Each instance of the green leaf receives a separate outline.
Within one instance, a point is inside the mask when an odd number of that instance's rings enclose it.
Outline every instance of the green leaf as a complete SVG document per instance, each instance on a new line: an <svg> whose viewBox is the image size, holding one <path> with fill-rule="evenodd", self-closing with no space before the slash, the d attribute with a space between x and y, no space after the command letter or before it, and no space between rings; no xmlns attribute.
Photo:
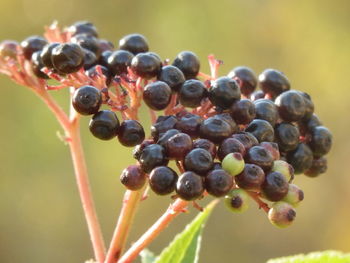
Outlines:
<svg viewBox="0 0 350 263"><path fill-rule="evenodd" d="M186 227L184 231L176 236L172 242L162 252L159 256L154 263L198 263L199 254L201 239L201 234L205 223L217 202L217 200L213 200L204 210L204 211L197 215L193 221L188 225Z"/></svg>
<svg viewBox="0 0 350 263"><path fill-rule="evenodd" d="M345 254L337 251L333 251L328 251L318 252L314 252L307 254L302 254L293 256L274 259L270 259L267 263L349 263L350 261L350 254Z"/></svg>
<svg viewBox="0 0 350 263"><path fill-rule="evenodd" d="M156 258L156 255L155 257L154 253L147 249L145 249L140 253L141 259L141 263L151 263L155 262Z"/></svg>

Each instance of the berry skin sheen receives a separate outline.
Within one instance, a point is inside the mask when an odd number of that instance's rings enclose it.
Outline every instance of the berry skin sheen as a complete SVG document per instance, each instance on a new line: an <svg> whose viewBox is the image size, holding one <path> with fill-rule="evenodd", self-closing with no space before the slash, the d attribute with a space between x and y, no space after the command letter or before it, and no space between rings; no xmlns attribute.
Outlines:
<svg viewBox="0 0 350 263"><path fill-rule="evenodd" d="M102 140L109 140L117 136L120 126L120 124L118 118L114 112L107 110L102 110L104 111L100 111L94 115L93 116L89 124L89 128L92 134L96 137Z"/></svg>
<svg viewBox="0 0 350 263"><path fill-rule="evenodd" d="M130 190L135 191L140 189L145 185L146 181L146 176L141 169L139 165L131 165L125 169L124 170L121 175L120 180L123 185Z"/></svg>
<svg viewBox="0 0 350 263"><path fill-rule="evenodd" d="M199 72L200 67L200 63L199 59L196 54L190 51L181 51L177 56L174 61L172 65L180 69L183 73L186 79L191 79L196 77Z"/></svg>
<svg viewBox="0 0 350 263"><path fill-rule="evenodd" d="M72 104L75 110L82 115L89 115L94 114L98 112L102 103L102 99L101 92L96 88L92 86L84 86L75 90L75 91L72 98Z"/></svg>
<svg viewBox="0 0 350 263"><path fill-rule="evenodd" d="M210 195L217 197L221 197L227 194L232 189L233 183L233 177L225 171L221 169L217 169L209 172L207 176L206 175L204 183L207 191Z"/></svg>
<svg viewBox="0 0 350 263"><path fill-rule="evenodd" d="M165 109L169 104L171 97L172 92L171 91L170 87L164 82L160 81L156 81L147 85L144 89L143 95L143 99L147 106L152 109L157 111Z"/></svg>
<svg viewBox="0 0 350 263"><path fill-rule="evenodd" d="M188 171L184 173L183 173L179 178L176 185L176 192L179 197L184 200L188 201L192 201L197 199L202 196L204 192L204 188L203 181L202 177L193 172L189 171Z"/></svg>
<svg viewBox="0 0 350 263"><path fill-rule="evenodd" d="M177 173L172 169L166 166L160 166L153 169L149 176L149 184L151 188L156 194L161 195L166 195L171 193L175 190L178 177Z"/></svg>
<svg viewBox="0 0 350 263"><path fill-rule="evenodd" d="M209 99L214 105L219 107L222 109L227 109L236 101L240 99L241 95L240 89L236 81L228 77L220 77L214 81L209 90Z"/></svg>
<svg viewBox="0 0 350 263"><path fill-rule="evenodd" d="M124 146L128 147L132 147L142 143L145 138L145 134L144 130L142 126L138 121L134 120L126 120L121 123L121 124L118 135L118 139L120 143Z"/></svg>
<svg viewBox="0 0 350 263"><path fill-rule="evenodd" d="M119 42L119 49L122 50L126 50L134 54L135 55L139 53L149 52L148 51L149 49L148 44L146 39L143 35L137 34L131 34L124 36Z"/></svg>

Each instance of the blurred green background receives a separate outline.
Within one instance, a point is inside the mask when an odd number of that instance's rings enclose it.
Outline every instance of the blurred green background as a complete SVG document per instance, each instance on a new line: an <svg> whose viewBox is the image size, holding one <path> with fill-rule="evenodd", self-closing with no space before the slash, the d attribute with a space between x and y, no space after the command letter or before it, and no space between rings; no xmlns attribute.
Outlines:
<svg viewBox="0 0 350 263"><path fill-rule="evenodd" d="M91 20L99 28L101 36L115 43L125 34L135 32L145 34L149 40L152 51L158 52L163 58L172 58L181 50L192 50L201 57L204 72L209 72L205 57L212 52L225 63L220 71L224 76L233 66L248 65L258 73L269 66L284 71L291 81L293 88L303 90L311 94L316 105L316 112L334 134L334 145L329 158L329 171L316 180L299 175L295 182L304 188L306 199L298 209L297 220L293 226L283 230L277 229L268 222L265 214L252 203L249 211L242 215L230 214L221 203L210 219L205 230L200 262L206 263L219 262L264 262L268 258L316 250L331 249L350 251L350 213L349 140L350 118L349 87L348 77L350 73L350 2L346 0L274 1L255 0L195 1L184 0L172 1L150 0L146 1L40 0L2 0L0 12L0 39L15 39L19 41L32 34L41 34L44 26L56 19L64 26L78 20ZM1 76L0 117L1 121L0 142L0 263L42 263L81 262L92 257L91 248L76 186L68 150L55 135L60 129L55 119L40 101L28 90L13 83L5 76ZM88 117L82 121L83 138L93 191L106 240L109 242L119 211L124 190L119 181L119 175L123 168L133 162L131 149L122 148L116 141L102 142L91 137L87 129ZM151 196L147 201L143 202L129 240L134 241L166 209L170 199ZM158 253L188 221L195 216L196 212L193 208L191 213L179 217L149 248ZM67 94L63 91L54 95L68 108ZM145 116L143 121L148 128L150 120Z"/></svg>

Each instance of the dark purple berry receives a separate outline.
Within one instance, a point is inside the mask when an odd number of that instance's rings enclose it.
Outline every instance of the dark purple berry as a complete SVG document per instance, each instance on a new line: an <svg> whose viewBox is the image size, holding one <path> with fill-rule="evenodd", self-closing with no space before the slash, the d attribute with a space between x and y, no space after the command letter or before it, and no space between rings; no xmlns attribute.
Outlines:
<svg viewBox="0 0 350 263"><path fill-rule="evenodd" d="M311 167L304 172L304 174L310 177L316 177L321 174L326 172L327 170L327 159L324 157L320 157L322 158L314 159L312 162L312 163Z"/></svg>
<svg viewBox="0 0 350 263"><path fill-rule="evenodd" d="M244 170L239 174L235 176L235 181L238 186L246 190L256 191L260 191L261 186L263 183L265 179L265 174L262 168L261 169L258 165L252 164L245 164Z"/></svg>
<svg viewBox="0 0 350 263"><path fill-rule="evenodd" d="M241 67L237 67L230 71L231 72L227 76L231 78L237 80L238 83L242 94L246 96L247 97L252 93L253 93L256 88L257 84L257 79L254 72L249 68L248 67L240 66Z"/></svg>
<svg viewBox="0 0 350 263"><path fill-rule="evenodd" d="M16 59L17 55L18 46L19 46L18 42L11 40L5 40L0 43L0 57L3 58L9 58Z"/></svg>
<svg viewBox="0 0 350 263"><path fill-rule="evenodd" d="M162 134L169 130L174 128L176 123L178 122L178 120L175 116L169 115L171 116L159 116L156 121L156 123L152 125L151 130L151 135L154 139L156 142Z"/></svg>
<svg viewBox="0 0 350 263"><path fill-rule="evenodd" d="M212 170L215 170L222 169L222 166L220 162L214 162Z"/></svg>
<svg viewBox="0 0 350 263"><path fill-rule="evenodd" d="M113 51L114 49L114 44L111 42L105 39L100 39L98 40L99 44L99 48L101 52L102 53L106 51Z"/></svg>
<svg viewBox="0 0 350 263"><path fill-rule="evenodd" d="M254 147L250 148L245 157L246 163L254 164L260 166L264 171L268 171L272 168L273 162L274 161L272 156L269 151L268 151L264 148L260 146L252 146Z"/></svg>
<svg viewBox="0 0 350 263"><path fill-rule="evenodd" d="M184 166L187 171L192 171L196 173L201 176L205 176L208 171L212 169L213 164L213 160L211 155L207 150L199 148L198 148L191 150L186 156L184 160Z"/></svg>
<svg viewBox="0 0 350 263"><path fill-rule="evenodd" d="M222 120L228 123L231 127L233 132L236 132L238 129L236 122L235 122L229 113L225 112L226 113L222 113L214 115L213 118L221 119Z"/></svg>
<svg viewBox="0 0 350 263"><path fill-rule="evenodd" d="M278 111L276 105L271 100L265 99L261 99L254 101L254 103L256 111L256 119L260 119L268 121L271 125L271 126L275 126L279 116L278 115Z"/></svg>
<svg viewBox="0 0 350 263"><path fill-rule="evenodd" d="M273 142L263 142L258 145L266 149L270 153L274 160L278 160L280 159L280 155L279 146L277 143Z"/></svg>
<svg viewBox="0 0 350 263"><path fill-rule="evenodd" d="M70 26L68 30L71 34L73 36L80 34L85 34L90 35L96 37L98 37L97 29L96 28L91 22L85 21L79 21Z"/></svg>
<svg viewBox="0 0 350 263"><path fill-rule="evenodd" d="M49 43L51 44L47 44L42 50L40 54L41 59L44 66L50 69L54 68L51 57L52 56L52 52L54 48L60 45L59 43Z"/></svg>
<svg viewBox="0 0 350 263"><path fill-rule="evenodd" d="M28 60L30 60L32 56L32 54L38 51L41 51L48 42L43 38L39 36L31 36L22 41L20 45L21 45L23 52L24 57Z"/></svg>
<svg viewBox="0 0 350 263"><path fill-rule="evenodd" d="M143 98L144 102L146 103L148 107L154 110L162 110L166 108L169 105L172 93L170 87L164 82L160 81L156 81L149 84L144 87Z"/></svg>
<svg viewBox="0 0 350 263"><path fill-rule="evenodd" d="M98 62L98 60L95 54L91 51L83 48L84 58L84 62L83 66L85 70L87 70L91 68L97 64Z"/></svg>
<svg viewBox="0 0 350 263"><path fill-rule="evenodd" d="M240 99L241 95L240 89L236 81L228 77L220 77L213 82L209 90L209 95L208 95L210 100L214 105L219 107L222 109L227 109L236 101Z"/></svg>
<svg viewBox="0 0 350 263"><path fill-rule="evenodd" d="M239 132L241 133L234 134L233 133L232 138L234 138L241 142L245 148L246 152L247 151L252 147L258 145L259 143L255 136L252 134L248 132Z"/></svg>
<svg viewBox="0 0 350 263"><path fill-rule="evenodd" d="M92 134L96 137L102 140L109 140L117 136L119 130L120 124L118 119L115 113L106 109L95 114L92 118L89 124L89 128Z"/></svg>
<svg viewBox="0 0 350 263"><path fill-rule="evenodd" d="M166 65L168 66L163 66L160 73L158 77L158 80L162 81L168 84L172 91L179 91L179 90L184 82L185 82L185 77L181 70L180 69L176 67L171 65Z"/></svg>
<svg viewBox="0 0 350 263"><path fill-rule="evenodd" d="M72 97L72 104L75 110L82 115L89 115L94 114L98 112L102 103L102 99L101 92L96 88L92 86L84 86L75 90L75 91Z"/></svg>
<svg viewBox="0 0 350 263"><path fill-rule="evenodd" d="M196 77L199 71L200 67L200 62L197 56L197 55L190 51L181 51L177 56L174 61L172 65L180 69L183 73L186 79L191 79Z"/></svg>
<svg viewBox="0 0 350 263"><path fill-rule="evenodd" d="M281 118L286 121L289 122L298 121L302 119L304 117L306 110L305 102L303 97L299 92L292 90L283 93L276 98L275 103L276 104Z"/></svg>
<svg viewBox="0 0 350 263"><path fill-rule="evenodd" d="M224 158L225 158L227 154L237 152L244 156L246 151L244 146L240 141L236 139L231 137L224 140L219 146L217 154L221 162Z"/></svg>
<svg viewBox="0 0 350 263"><path fill-rule="evenodd" d="M178 177L177 173L172 169L166 166L160 166L153 169L149 176L149 183L150 187L156 194L161 195L166 195L171 193L175 190Z"/></svg>
<svg viewBox="0 0 350 263"><path fill-rule="evenodd" d="M191 79L186 81L185 81L180 89L178 94L180 103L184 106L186 107L195 108L201 105L201 101L207 96L207 90L205 86L202 82L198 80Z"/></svg>
<svg viewBox="0 0 350 263"><path fill-rule="evenodd" d="M278 143L280 151L287 152L293 150L298 146L299 142L300 133L298 128L292 124L288 123L279 123L275 129L275 134L277 144Z"/></svg>
<svg viewBox="0 0 350 263"><path fill-rule="evenodd" d="M154 141L149 139L150 140L145 140L140 144L136 146L133 150L133 156L136 160L140 160L139 159L144 148L148 146L149 145L154 144Z"/></svg>
<svg viewBox="0 0 350 263"><path fill-rule="evenodd" d="M292 151L287 154L287 161L293 166L295 174L300 174L302 173L311 167L313 159L313 154L311 150L306 144L302 143L300 143L295 150Z"/></svg>
<svg viewBox="0 0 350 263"><path fill-rule="evenodd" d="M264 120L256 119L255 119L246 127L245 131L250 133L255 136L258 141L261 142L266 141L270 141L270 142L274 140L274 130L270 123Z"/></svg>
<svg viewBox="0 0 350 263"><path fill-rule="evenodd" d="M232 189L233 185L233 177L225 171L221 169L217 169L209 172L204 181L205 188L209 194L214 196L217 197L221 197L226 195Z"/></svg>
<svg viewBox="0 0 350 263"><path fill-rule="evenodd" d="M108 68L112 71L114 75L120 75L123 73L128 73L127 71L127 67L131 65L131 60L132 60L134 56L131 52L124 50L117 50L109 55L108 58L107 62Z"/></svg>
<svg viewBox="0 0 350 263"><path fill-rule="evenodd" d="M166 143L166 149L167 157L171 159L182 160L186 155L192 148L192 140L190 136L184 133L179 133L169 138L169 139Z"/></svg>
<svg viewBox="0 0 350 263"><path fill-rule="evenodd" d="M255 106L251 101L247 99L243 99L236 102L230 107L230 112L232 117L238 125L239 124L248 124L254 119L256 115L256 111Z"/></svg>
<svg viewBox="0 0 350 263"><path fill-rule="evenodd" d="M207 150L211 155L213 159L216 157L216 151L217 153L216 146L213 142L212 142L206 139L198 139L194 141L193 142L193 148L199 148Z"/></svg>
<svg viewBox="0 0 350 263"><path fill-rule="evenodd" d="M271 172L266 175L266 177L264 182L262 185L262 192L264 197L270 201L274 201L273 202L282 200L287 194L288 192L288 183L286 179L281 173L277 172Z"/></svg>
<svg viewBox="0 0 350 263"><path fill-rule="evenodd" d="M281 72L273 69L266 69L266 70L262 72L259 76L259 84L263 92L272 96L273 97L275 97L284 92L289 90L290 89L290 85L289 81L285 75Z"/></svg>
<svg viewBox="0 0 350 263"><path fill-rule="evenodd" d="M316 117L318 116L314 114L306 121L302 121L302 126L304 126L306 130L306 131L311 132L314 128L322 125L322 123L318 117Z"/></svg>
<svg viewBox="0 0 350 263"><path fill-rule="evenodd" d="M202 122L203 121L201 117L197 115L193 114L186 114L185 116L181 117L177 123L176 122L175 128L181 131L182 132L187 134L194 138L198 137L199 133L199 129L200 125Z"/></svg>
<svg viewBox="0 0 350 263"><path fill-rule="evenodd" d="M36 51L38 52L33 53L31 60L32 70L36 77L43 79L49 79L49 78L45 73L41 71L45 66L42 61L41 57L40 56L41 51Z"/></svg>
<svg viewBox="0 0 350 263"><path fill-rule="evenodd" d="M85 34L79 34L77 35L76 35L71 38L71 42L79 45L79 46L92 52L98 57L100 56L101 52L99 44L99 40L95 37L91 35Z"/></svg>
<svg viewBox="0 0 350 263"><path fill-rule="evenodd" d="M260 90L258 90L251 94L250 99L253 101L255 101L259 99L264 99L266 94L262 91Z"/></svg>
<svg viewBox="0 0 350 263"><path fill-rule="evenodd" d="M112 75L110 71L107 67L100 65L95 65L90 68L85 72L87 76L91 77L89 78L94 78L98 76L99 74L97 68L98 67L100 67L102 74L106 79L106 84L108 85L110 84L112 79Z"/></svg>
<svg viewBox="0 0 350 263"><path fill-rule="evenodd" d="M322 126L318 126L313 129L311 135L311 140L309 145L315 157L320 157L326 154L330 151L332 144L332 135L328 129L326 127Z"/></svg>
<svg viewBox="0 0 350 263"><path fill-rule="evenodd" d="M84 62L84 51L79 45L71 43L64 43L66 44L61 44L52 49L52 54L51 58L55 69L58 70L59 73L68 74L76 72L83 66Z"/></svg>
<svg viewBox="0 0 350 263"><path fill-rule="evenodd" d="M103 66L109 68L108 61L109 57L113 52L108 50L101 53L103 54L100 55L98 63ZM111 69L110 69L111 71L113 70Z"/></svg>
<svg viewBox="0 0 350 263"><path fill-rule="evenodd" d="M120 143L124 146L128 147L132 147L142 143L145 138L145 134L144 130L142 126L138 121L134 120L126 120L121 123L120 128L118 134L118 139Z"/></svg>
<svg viewBox="0 0 350 263"><path fill-rule="evenodd" d="M314 104L311 99L310 95L304 92L299 91L300 95L303 97L305 104L305 113L303 119L304 120L309 120L312 116L314 112Z"/></svg>
<svg viewBox="0 0 350 263"><path fill-rule="evenodd" d="M139 156L139 161L141 165L142 170L146 173L150 173L155 167L160 166L165 166L168 164L168 160L166 157L165 152L165 148L160 145L156 144L153 144L146 146L141 153L140 158Z"/></svg>
<svg viewBox="0 0 350 263"><path fill-rule="evenodd" d="M192 201L197 199L203 195L204 189L203 181L202 177L193 172L189 171L183 173L178 179L176 186L176 192L179 197L184 200L188 201Z"/></svg>
<svg viewBox="0 0 350 263"><path fill-rule="evenodd" d="M153 55L149 53L139 53L132 59L131 64L131 68L135 74L141 77L146 79L150 79L158 75L161 69L161 63L160 59Z"/></svg>
<svg viewBox="0 0 350 263"><path fill-rule="evenodd" d="M157 144L159 144L163 146L164 147L165 147L168 140L173 136L179 133L180 133L180 131L176 129L171 129L162 134L158 140L157 139Z"/></svg>
<svg viewBox="0 0 350 263"><path fill-rule="evenodd" d="M126 50L136 55L136 54L146 52L149 50L148 44L146 39L143 35L139 34L131 34L124 36L119 42L119 49L124 50Z"/></svg>
<svg viewBox="0 0 350 263"><path fill-rule="evenodd" d="M221 119L213 117L210 117L201 123L199 133L200 131L200 137L203 138L207 139L215 143L219 143L223 141L226 138L230 136L233 132L233 130L229 123Z"/></svg>
<svg viewBox="0 0 350 263"><path fill-rule="evenodd" d="M124 169L120 177L120 180L123 185L130 190L135 191L140 189L145 185L147 177L141 169L139 165L131 165Z"/></svg>

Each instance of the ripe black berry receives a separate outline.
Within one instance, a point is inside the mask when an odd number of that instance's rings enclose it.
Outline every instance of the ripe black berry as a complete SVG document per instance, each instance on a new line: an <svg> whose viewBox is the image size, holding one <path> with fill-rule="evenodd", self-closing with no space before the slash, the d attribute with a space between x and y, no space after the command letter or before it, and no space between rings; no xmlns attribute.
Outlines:
<svg viewBox="0 0 350 263"><path fill-rule="evenodd" d="M234 138L238 140L242 143L245 148L246 152L247 151L252 147L258 145L259 143L255 136L252 134L248 132L239 132L241 133L234 134L233 133L232 138Z"/></svg>
<svg viewBox="0 0 350 263"><path fill-rule="evenodd" d="M146 146L143 150L139 158L139 161L141 165L142 170L146 173L150 173L155 167L160 166L164 166L168 164L168 161L165 155L165 149L160 145L156 144L153 144Z"/></svg>
<svg viewBox="0 0 350 263"><path fill-rule="evenodd" d="M143 78L150 79L158 75L161 69L161 61L155 56L149 53L139 53L132 59L131 64L131 68L135 74Z"/></svg>
<svg viewBox="0 0 350 263"><path fill-rule="evenodd" d="M265 174L262 168L261 169L258 165L252 164L245 164L244 170L239 174L235 176L235 181L237 185L241 188L248 190L256 191L260 191L261 186L263 183L265 179Z"/></svg>
<svg viewBox="0 0 350 263"><path fill-rule="evenodd" d="M55 69L60 73L68 74L76 72L83 66L84 62L84 51L79 45L71 43L64 43L66 44L61 44L52 49L52 54L51 58Z"/></svg>
<svg viewBox="0 0 350 263"><path fill-rule="evenodd" d="M211 155L213 159L216 157L216 147L214 143L206 139L198 139L194 141L193 142L193 148L199 148L207 150Z"/></svg>
<svg viewBox="0 0 350 263"><path fill-rule="evenodd" d="M139 159L144 148L148 146L149 145L154 144L154 141L152 140L144 140L141 144L137 145L133 150L133 156L136 160L140 160Z"/></svg>
<svg viewBox="0 0 350 263"><path fill-rule="evenodd" d="M277 172L271 172L266 175L266 177L264 182L262 185L262 192L264 196L264 197L270 201L279 201L281 200L287 195L288 191L288 183L286 179L281 173Z"/></svg>
<svg viewBox="0 0 350 263"><path fill-rule="evenodd" d="M209 98L212 103L216 106L220 107L222 109L227 109L236 101L240 99L241 95L240 89L236 81L228 77L220 77L213 82L209 90Z"/></svg>
<svg viewBox="0 0 350 263"><path fill-rule="evenodd" d="M181 70L180 69L176 67L171 65L166 65L168 66L163 66L160 73L158 77L158 80L162 81L168 84L172 91L179 91L179 90L184 82L185 82L185 77Z"/></svg>
<svg viewBox="0 0 350 263"><path fill-rule="evenodd" d="M149 183L150 187L156 194L161 195L166 195L171 193L175 190L178 177L177 173L172 169L166 166L160 166L153 169L149 176Z"/></svg>
<svg viewBox="0 0 350 263"><path fill-rule="evenodd" d="M270 142L274 140L274 130L270 123L264 120L256 119L249 124L245 130L247 132L249 132L256 137L256 139L260 142L266 141L270 141Z"/></svg>
<svg viewBox="0 0 350 263"><path fill-rule="evenodd" d="M41 51L48 42L43 38L39 36L31 36L22 41L20 45L21 45L23 52L24 57L28 60L30 60L32 56L32 54L38 51Z"/></svg>
<svg viewBox="0 0 350 263"><path fill-rule="evenodd" d="M203 121L201 117L197 115L189 113L179 119L175 126L176 129L180 130L180 131L189 135L193 138L194 138L198 137L199 133L199 129L200 125L202 122Z"/></svg>
<svg viewBox="0 0 350 263"><path fill-rule="evenodd" d="M134 120L126 120L121 123L118 134L118 139L120 143L124 146L128 147L132 147L141 143L142 143L145 138L145 134L144 130L142 126L138 121Z"/></svg>
<svg viewBox="0 0 350 263"><path fill-rule="evenodd" d="M213 164L213 160L211 155L207 150L199 148L198 148L191 150L186 156L184 160L184 166L187 171L192 171L196 173L201 176L205 176L208 171L212 169Z"/></svg>
<svg viewBox="0 0 350 263"><path fill-rule="evenodd" d="M107 86L111 83L112 79L112 75L110 71L107 67L100 65L96 65L94 66L93 66L87 70L86 70L85 74L91 78L94 78L99 75L98 70L97 72L97 67L100 67L101 69L102 75L106 77L106 84Z"/></svg>
<svg viewBox="0 0 350 263"><path fill-rule="evenodd" d="M237 152L244 156L246 151L244 145L238 140L234 138L227 138L220 144L218 150L217 155L221 162L224 158L225 158L227 154Z"/></svg>
<svg viewBox="0 0 350 263"><path fill-rule="evenodd" d="M171 129L162 134L158 140L157 139L157 144L159 144L163 146L164 147L165 147L168 140L173 136L179 133L180 133L180 131L176 129Z"/></svg>
<svg viewBox="0 0 350 263"><path fill-rule="evenodd" d="M320 157L322 158L314 159L312 162L312 163L311 167L304 172L304 174L310 177L316 177L321 174L326 172L327 170L327 159L324 157Z"/></svg>
<svg viewBox="0 0 350 263"><path fill-rule="evenodd" d="M186 81L185 81L180 89L179 94L179 100L182 105L186 107L195 108L199 106L200 106L202 99L206 97L207 95L207 90L205 86L202 82L198 80L191 79Z"/></svg>
<svg viewBox="0 0 350 263"><path fill-rule="evenodd" d="M254 164L260 166L264 171L268 171L272 168L273 162L273 158L271 154L264 148L260 146L252 146L254 147L250 148L245 157L247 163Z"/></svg>
<svg viewBox="0 0 350 263"><path fill-rule="evenodd" d="M108 40L104 39L98 39L99 44L99 48L101 52L102 53L106 51L113 51L114 49L114 44Z"/></svg>
<svg viewBox="0 0 350 263"><path fill-rule="evenodd" d="M330 151L332 144L332 135L328 129L326 127L322 126L318 126L313 129L311 135L311 140L309 145L312 150L315 157L320 157L326 154Z"/></svg>
<svg viewBox="0 0 350 263"><path fill-rule="evenodd" d="M213 117L210 117L201 123L199 133L200 131L200 137L203 138L207 139L215 143L219 143L223 141L226 138L230 136L233 132L233 130L229 123L221 119Z"/></svg>
<svg viewBox="0 0 350 263"><path fill-rule="evenodd" d="M289 81L285 75L281 72L273 69L266 69L266 70L262 72L259 76L259 84L263 92L272 96L273 98L284 92L289 90L290 89L290 85Z"/></svg>
<svg viewBox="0 0 350 263"><path fill-rule="evenodd" d="M176 192L178 196L182 199L187 201L191 201L197 199L202 196L202 195L204 191L204 187L202 177L193 172L188 171L184 173L179 177L179 178L176 185Z"/></svg>
<svg viewBox="0 0 350 263"><path fill-rule="evenodd" d="M131 165L124 169L120 177L120 180L123 185L130 190L135 191L140 189L145 185L147 177L141 169L139 165Z"/></svg>
<svg viewBox="0 0 350 263"><path fill-rule="evenodd" d="M313 114L308 120L304 121L303 120L301 126L305 126L303 127L305 128L307 132L311 132L315 127L323 125L322 124L322 123L318 117L316 116L318 115Z"/></svg>
<svg viewBox="0 0 350 263"><path fill-rule="evenodd" d="M146 39L143 35L139 34L131 34L124 36L119 42L119 49L124 50L126 50L136 55L136 54L146 52L149 50L148 44Z"/></svg>
<svg viewBox="0 0 350 263"><path fill-rule="evenodd" d="M205 188L209 194L214 196L217 197L221 197L229 193L229 192L232 188L233 184L233 177L225 171L221 169L216 169L218 170L214 170L210 171L206 177L204 182Z"/></svg>
<svg viewBox="0 0 350 263"><path fill-rule="evenodd" d="M248 67L240 66L241 67L237 67L230 71L231 72L227 76L233 79L236 79L240 87L241 93L247 97L252 93L253 93L256 88L257 84L257 79L254 72L249 68Z"/></svg>
<svg viewBox="0 0 350 263"><path fill-rule="evenodd" d="M288 123L279 123L275 129L275 132L276 140L278 144L281 151L286 152L293 150L298 146L300 134L298 128L292 124Z"/></svg>
<svg viewBox="0 0 350 263"><path fill-rule="evenodd" d="M311 99L310 95L304 92L299 91L300 95L303 97L305 105L305 113L303 119L306 120L310 119L314 112L314 105Z"/></svg>
<svg viewBox="0 0 350 263"><path fill-rule="evenodd" d="M38 52L33 53L31 60L33 73L39 78L44 79L48 79L49 77L43 72L40 70L43 69L45 67L40 56L41 51L36 51Z"/></svg>
<svg viewBox="0 0 350 263"><path fill-rule="evenodd" d="M0 56L1 58L5 58L10 57L8 58L16 59L17 55L18 42L11 40L5 40L0 43Z"/></svg>
<svg viewBox="0 0 350 263"><path fill-rule="evenodd" d="M264 148L270 153L274 160L278 160L280 159L280 155L279 146L277 143L273 142L263 142L258 145L262 146Z"/></svg>
<svg viewBox="0 0 350 263"><path fill-rule="evenodd" d="M256 111L255 106L251 101L247 99L243 99L236 102L232 104L230 108L230 112L232 117L238 125L239 124L248 124L254 119L256 115Z"/></svg>
<svg viewBox="0 0 350 263"><path fill-rule="evenodd" d="M255 91L255 92L251 94L250 99L253 101L255 101L259 99L263 99L264 98L266 94L262 91L260 90L259 90Z"/></svg>
<svg viewBox="0 0 350 263"><path fill-rule="evenodd" d="M283 93L276 98L275 103L277 105L279 113L282 119L288 122L297 121L301 120L304 117L306 110L305 102L303 97L299 92L292 90Z"/></svg>
<svg viewBox="0 0 350 263"><path fill-rule="evenodd" d="M192 140L190 136L184 133L179 133L169 138L169 139L166 143L166 151L168 158L173 159L182 160L187 153L192 149Z"/></svg>
<svg viewBox="0 0 350 263"><path fill-rule="evenodd" d="M151 130L151 135L154 139L156 142L162 134L169 130L174 128L178 120L177 119L175 116L169 115L171 116L159 116L157 119L156 123L152 125Z"/></svg>
<svg viewBox="0 0 350 263"><path fill-rule="evenodd" d="M180 69L183 73L186 79L191 79L196 77L199 71L200 67L200 62L197 56L197 55L192 52L188 51L181 51L177 56L174 61L172 65Z"/></svg>
<svg viewBox="0 0 350 263"><path fill-rule="evenodd" d="M113 52L108 50L103 52L102 53L99 58L98 63L103 66L109 68L108 61L109 57ZM111 69L110 69L111 71L113 70Z"/></svg>
<svg viewBox="0 0 350 263"><path fill-rule="evenodd" d="M295 174L300 174L302 173L311 167L313 158L313 154L311 150L306 144L302 143L300 143L295 150L292 151L287 154L287 161L293 166Z"/></svg>
<svg viewBox="0 0 350 263"><path fill-rule="evenodd" d="M230 125L233 132L236 132L238 128L237 125L229 113L225 112L226 113L222 113L214 115L213 118L220 119L226 122Z"/></svg>
<svg viewBox="0 0 350 263"><path fill-rule="evenodd" d="M123 73L127 73L127 67L131 65L131 61L134 56L131 52L124 50L117 50L109 55L108 58L107 62L108 68L112 71L114 75L119 75Z"/></svg>
<svg viewBox="0 0 350 263"><path fill-rule="evenodd" d="M95 114L92 118L89 124L89 128L92 134L96 137L102 140L109 140L115 137L118 133L120 125L119 121L115 113L106 109Z"/></svg>
<svg viewBox="0 0 350 263"><path fill-rule="evenodd" d="M276 123L278 119L278 111L276 105L271 100L265 99L261 99L254 101L254 103L256 111L256 119L260 119L268 121L271 125L272 126L274 126Z"/></svg>
<svg viewBox="0 0 350 263"><path fill-rule="evenodd" d="M156 81L149 84L144 87L143 98L144 102L146 103L148 107L154 110L162 110L166 108L169 104L171 97L172 92L171 91L170 87L164 82L160 81Z"/></svg>
<svg viewBox="0 0 350 263"><path fill-rule="evenodd" d="M98 60L95 54L91 51L83 48L84 58L84 62L83 66L85 70L87 70L96 65L98 61Z"/></svg>
<svg viewBox="0 0 350 263"><path fill-rule="evenodd" d="M97 113L99 110L102 102L102 98L101 93L98 89L92 86L84 86L75 90L75 91L72 98L72 104L75 110L79 113L83 115L89 115Z"/></svg>
<svg viewBox="0 0 350 263"><path fill-rule="evenodd" d="M61 45L58 43L49 43L51 44L47 44L42 50L40 54L40 55L42 62L45 66L46 67L50 69L54 68L51 58L52 54L52 50L59 45Z"/></svg>
<svg viewBox="0 0 350 263"><path fill-rule="evenodd" d="M71 38L71 42L79 45L79 46L92 52L98 57L100 56L101 52L99 44L99 40L95 37L91 35L85 34L77 34Z"/></svg>
<svg viewBox="0 0 350 263"><path fill-rule="evenodd" d="M96 27L91 23L87 21L78 21L69 27L68 31L74 36L78 34L85 34L90 35L96 37L98 37L98 33Z"/></svg>

